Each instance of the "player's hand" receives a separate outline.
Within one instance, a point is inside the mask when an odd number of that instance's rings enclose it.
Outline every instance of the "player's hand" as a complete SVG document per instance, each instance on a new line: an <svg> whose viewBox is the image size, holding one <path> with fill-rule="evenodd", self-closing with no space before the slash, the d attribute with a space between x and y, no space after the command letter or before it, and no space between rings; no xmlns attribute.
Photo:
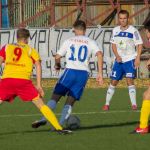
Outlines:
<svg viewBox="0 0 150 150"><path fill-rule="evenodd" d="M150 72L150 58L147 62L147 67Z"/></svg>
<svg viewBox="0 0 150 150"><path fill-rule="evenodd" d="M134 65L136 70L140 65L140 57L137 57L135 60Z"/></svg>
<svg viewBox="0 0 150 150"><path fill-rule="evenodd" d="M118 63L123 61L122 60L122 59L119 55L118 57L117 55L116 60Z"/></svg>
<svg viewBox="0 0 150 150"><path fill-rule="evenodd" d="M61 68L56 66L54 66L56 72L59 72Z"/></svg>
<svg viewBox="0 0 150 150"><path fill-rule="evenodd" d="M54 69L55 67L55 69L58 74L61 68L61 65L59 64L55 64Z"/></svg>
<svg viewBox="0 0 150 150"><path fill-rule="evenodd" d="M103 76L100 74L98 74L96 80L100 86L102 86L104 82L103 81Z"/></svg>
<svg viewBox="0 0 150 150"><path fill-rule="evenodd" d="M36 87L41 97L44 97L44 92L42 87L37 85Z"/></svg>

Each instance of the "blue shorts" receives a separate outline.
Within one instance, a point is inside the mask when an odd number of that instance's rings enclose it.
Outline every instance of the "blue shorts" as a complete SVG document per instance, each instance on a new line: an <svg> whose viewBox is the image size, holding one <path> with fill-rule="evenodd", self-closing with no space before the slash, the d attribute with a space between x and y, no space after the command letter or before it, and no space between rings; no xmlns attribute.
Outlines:
<svg viewBox="0 0 150 150"><path fill-rule="evenodd" d="M79 100L82 94L88 79L89 75L90 74L86 71L71 69L66 69L58 81L55 87L53 92L54 94L58 94L64 96L67 94L68 96L72 96L72 97L76 99L74 100Z"/></svg>
<svg viewBox="0 0 150 150"><path fill-rule="evenodd" d="M118 80L118 81L122 79L124 75L126 78L135 78L135 76L136 70L134 66L134 61L136 60L130 60L132 61L128 61L124 63L118 63L116 60L114 63L112 71L110 78L113 80Z"/></svg>

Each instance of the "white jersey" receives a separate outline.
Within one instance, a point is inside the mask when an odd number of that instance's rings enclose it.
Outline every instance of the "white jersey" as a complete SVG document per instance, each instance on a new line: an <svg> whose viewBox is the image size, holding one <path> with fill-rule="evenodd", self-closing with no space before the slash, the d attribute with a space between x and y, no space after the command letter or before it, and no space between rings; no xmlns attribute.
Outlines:
<svg viewBox="0 0 150 150"><path fill-rule="evenodd" d="M100 50L96 42L93 40L85 36L75 36L70 38L65 41L64 42L61 46L58 52L56 53L59 54L61 56L66 56L66 68L89 71L89 66L88 68L89 63L89 59L91 55L92 54L96 55L97 52L100 51Z"/></svg>
<svg viewBox="0 0 150 150"><path fill-rule="evenodd" d="M128 29L122 31L120 28L120 26L115 27L113 30L112 37L110 41L111 43L116 44L117 50L117 51L119 55L122 59L122 62L126 62L136 58L137 54L136 49L136 45L143 44L142 38L141 37L137 29L134 27L130 25L128 28Z"/></svg>

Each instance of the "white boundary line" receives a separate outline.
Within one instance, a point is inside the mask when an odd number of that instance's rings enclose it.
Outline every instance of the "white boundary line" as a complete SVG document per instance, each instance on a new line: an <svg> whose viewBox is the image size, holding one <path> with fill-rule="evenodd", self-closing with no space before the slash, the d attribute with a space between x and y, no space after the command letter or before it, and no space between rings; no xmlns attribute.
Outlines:
<svg viewBox="0 0 150 150"><path fill-rule="evenodd" d="M100 114L104 114L119 113L138 113L141 111L139 110L135 111L131 110L131 111L122 110L118 111L120 110L116 111L107 111L93 112L89 112L77 113L73 113L71 114L78 115L87 115ZM38 116L42 116L42 114L16 114L12 115L8 114L9 115L0 115L0 118L4 118L15 117L27 117ZM60 113L56 113L56 115L60 115Z"/></svg>

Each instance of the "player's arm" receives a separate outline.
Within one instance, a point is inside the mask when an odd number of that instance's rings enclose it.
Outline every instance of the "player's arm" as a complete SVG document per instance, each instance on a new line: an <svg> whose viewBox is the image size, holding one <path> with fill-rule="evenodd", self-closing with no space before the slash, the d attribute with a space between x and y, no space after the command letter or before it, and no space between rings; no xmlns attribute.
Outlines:
<svg viewBox="0 0 150 150"><path fill-rule="evenodd" d="M138 68L140 64L140 60L142 49L142 44L140 44L136 46L137 51L137 55L134 63L135 68Z"/></svg>
<svg viewBox="0 0 150 150"><path fill-rule="evenodd" d="M44 92L41 85L41 79L42 73L41 62L39 60L35 62L36 71L36 75L37 85L36 87L41 97L42 96L43 97L44 96Z"/></svg>
<svg viewBox="0 0 150 150"><path fill-rule="evenodd" d="M1 66L4 60L4 59L1 55L0 57L0 66Z"/></svg>
<svg viewBox="0 0 150 150"><path fill-rule="evenodd" d="M103 83L103 54L101 48L98 48L102 46L99 45L98 47L98 45L95 41L91 41L89 44L89 46L90 46L92 50L92 54L96 56L97 56L98 66L98 72L97 76L96 81L98 81L99 85L102 85Z"/></svg>
<svg viewBox="0 0 150 150"><path fill-rule="evenodd" d="M36 78L37 82L36 85L37 83L36 87L41 97L42 96L43 97L44 96L44 92L41 85L42 70L41 63L41 59L38 53L35 49L32 48L31 57L34 61L34 64L36 68Z"/></svg>
<svg viewBox="0 0 150 150"><path fill-rule="evenodd" d="M112 43L112 49L114 54L116 58L117 63L118 62L122 62L122 59L119 55L117 51L117 47L116 44Z"/></svg>
<svg viewBox="0 0 150 150"><path fill-rule="evenodd" d="M147 62L147 67L150 72L150 58Z"/></svg>
<svg viewBox="0 0 150 150"><path fill-rule="evenodd" d="M0 51L0 65L3 65L1 64L5 61L6 53L5 55L5 50L6 46L3 46L1 50Z"/></svg>
<svg viewBox="0 0 150 150"><path fill-rule="evenodd" d="M55 67L56 71L59 71L61 68L61 55L57 54L56 53L55 60L55 64L54 69Z"/></svg>
<svg viewBox="0 0 150 150"><path fill-rule="evenodd" d="M111 37L110 42L112 45L112 50L116 58L117 63L118 62L122 62L122 58L120 57L118 53L116 43L117 45L115 35L115 27L112 32L112 36Z"/></svg>
<svg viewBox="0 0 150 150"><path fill-rule="evenodd" d="M101 86L103 83L103 53L100 51L99 50L96 54L98 61L98 74L96 79Z"/></svg>
<svg viewBox="0 0 150 150"><path fill-rule="evenodd" d="M136 28L133 35L133 37L134 43L136 47L137 52L137 56L134 63L135 68L139 67L140 63L140 59L141 55L143 42L139 32Z"/></svg>
<svg viewBox="0 0 150 150"><path fill-rule="evenodd" d="M61 68L61 57L63 57L66 53L67 48L68 44L66 40L61 46L55 57L55 64L54 68L57 70L55 71L59 71Z"/></svg>

